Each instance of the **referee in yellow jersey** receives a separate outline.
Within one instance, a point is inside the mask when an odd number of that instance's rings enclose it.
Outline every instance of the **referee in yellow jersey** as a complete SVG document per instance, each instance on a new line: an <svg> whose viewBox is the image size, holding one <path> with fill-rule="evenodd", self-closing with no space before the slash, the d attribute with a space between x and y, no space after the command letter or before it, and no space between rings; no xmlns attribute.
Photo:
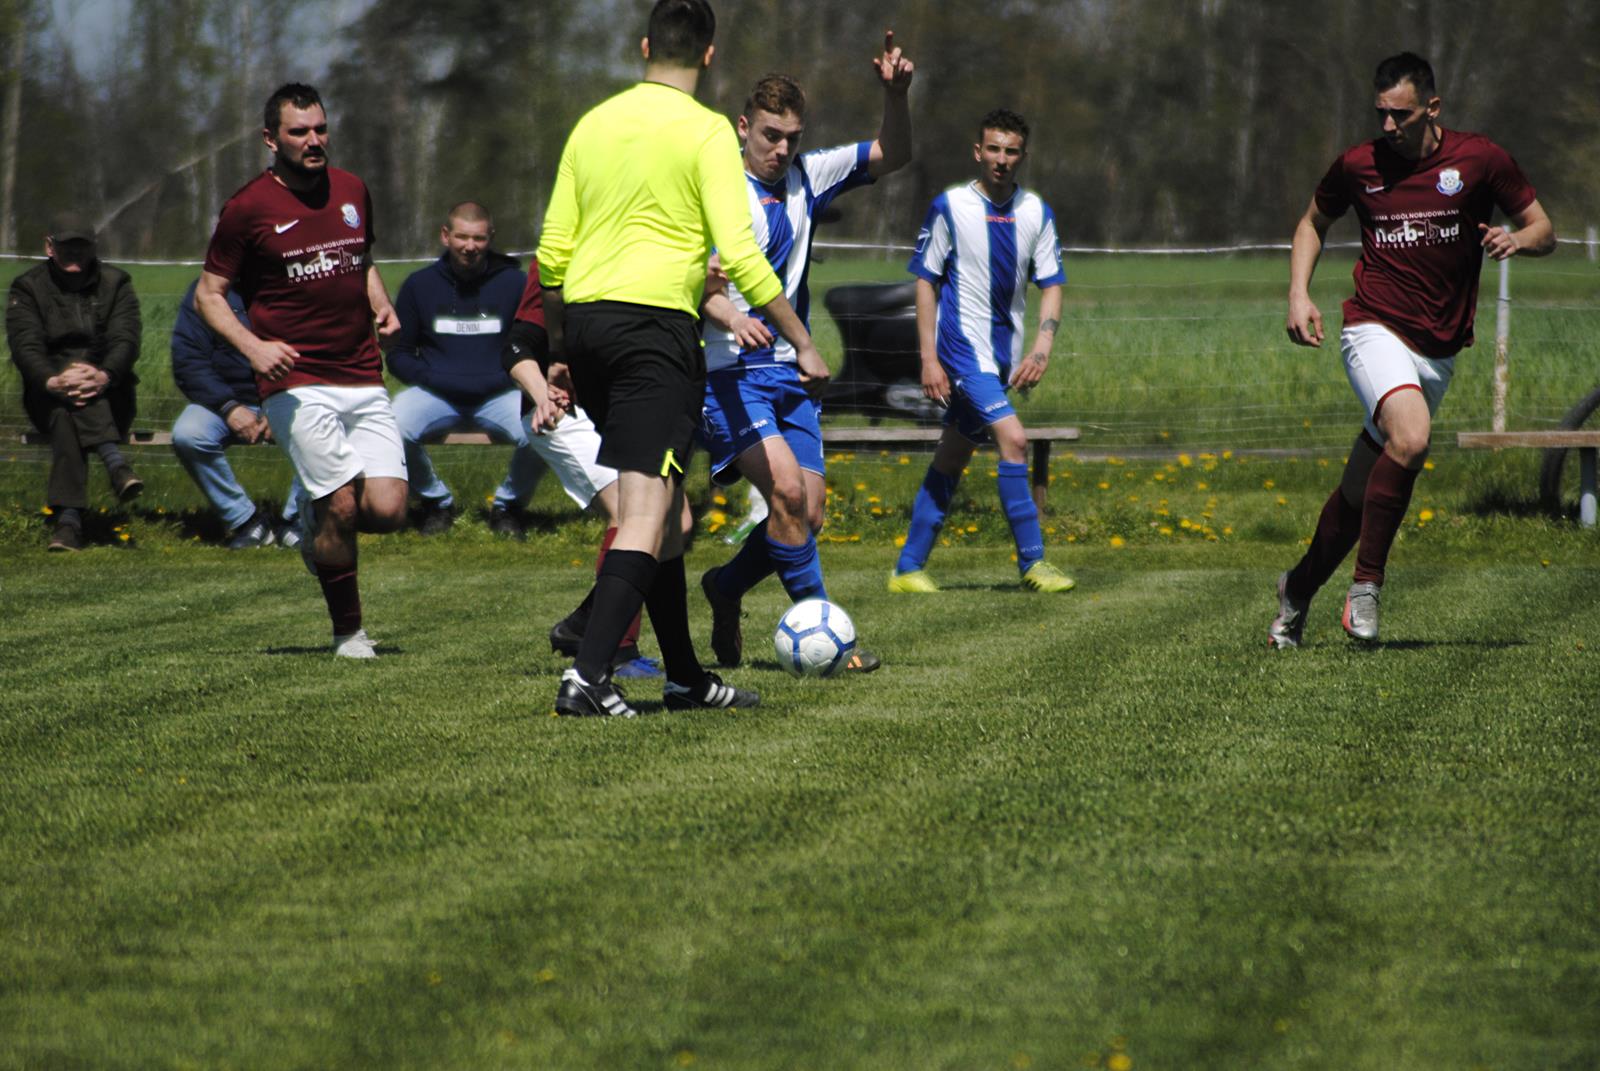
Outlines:
<svg viewBox="0 0 1600 1071"><path fill-rule="evenodd" d="M696 102L692 94L713 57L714 15L707 0L657 0L643 44L645 80L593 108L577 123L563 151L537 254L551 348L549 387L583 405L601 432L600 463L619 470L618 534L596 581L593 614L573 666L564 673L555 703L558 714L630 717L634 712L609 680L610 661L626 628L642 604L650 615L665 667L664 705L670 709L748 707L760 702L756 693L727 685L700 665L689 633L681 525L682 479L703 406L705 367L697 320L710 248L718 250L723 271L805 359L815 346L754 239L739 146L728 120ZM514 365L512 375L540 402L547 389L534 361Z"/></svg>

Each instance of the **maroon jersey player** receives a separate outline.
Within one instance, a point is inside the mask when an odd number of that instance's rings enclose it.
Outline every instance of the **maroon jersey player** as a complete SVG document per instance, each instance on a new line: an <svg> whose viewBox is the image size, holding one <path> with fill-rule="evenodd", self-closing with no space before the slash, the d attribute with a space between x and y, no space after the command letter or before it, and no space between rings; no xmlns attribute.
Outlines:
<svg viewBox="0 0 1600 1071"><path fill-rule="evenodd" d="M1517 164L1505 150L1481 135L1442 128L1432 69L1423 58L1405 52L1380 63L1374 81L1381 136L1348 149L1329 167L1293 237L1286 330L1293 343L1317 348L1324 340L1322 316L1307 292L1329 226L1353 207L1361 228L1362 250L1354 272L1356 292L1345 304L1340 343L1348 378L1366 411L1366 423L1352 448L1340 483L1323 508L1310 546L1300 562L1278 579L1279 613L1268 631L1272 647L1298 647L1311 597L1356 546L1356 565L1342 615L1343 629L1356 640L1375 643L1386 559L1428 451L1433 414L1449 385L1456 353L1471 343L1482 257L1543 256L1555 249L1554 228ZM1497 208L1517 226L1515 232L1490 224Z"/></svg>
<svg viewBox="0 0 1600 1071"><path fill-rule="evenodd" d="M392 531L403 525L407 486L402 443L382 380L380 351L373 332L388 339L400 326L372 257L371 199L359 177L328 166L328 125L323 104L314 88L292 83L274 92L264 110L263 140L273 155L272 166L228 199L213 235L196 295L196 307L208 324L246 357L255 371L273 436L289 456L310 501L301 503L302 553L321 584L332 621L335 653L343 657L373 658L374 648L362 625L356 569L356 531ZM225 303L229 288L238 288L246 302L251 328L245 328Z"/></svg>

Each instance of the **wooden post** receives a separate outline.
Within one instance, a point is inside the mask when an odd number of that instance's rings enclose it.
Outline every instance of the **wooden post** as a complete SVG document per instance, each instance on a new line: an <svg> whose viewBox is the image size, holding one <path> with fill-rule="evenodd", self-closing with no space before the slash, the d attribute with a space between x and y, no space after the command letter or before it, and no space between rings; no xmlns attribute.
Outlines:
<svg viewBox="0 0 1600 1071"><path fill-rule="evenodd" d="M1492 429L1497 432L1504 432L1506 424L1506 403L1509 376L1508 357L1510 322L1510 286L1509 282L1510 258L1499 261L1499 292L1497 306L1497 324L1492 419Z"/></svg>

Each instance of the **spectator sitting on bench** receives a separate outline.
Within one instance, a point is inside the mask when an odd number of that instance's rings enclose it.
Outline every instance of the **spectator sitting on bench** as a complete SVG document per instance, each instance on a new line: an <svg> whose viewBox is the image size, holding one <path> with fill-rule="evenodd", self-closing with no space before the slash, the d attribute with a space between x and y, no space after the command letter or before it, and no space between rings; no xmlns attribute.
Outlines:
<svg viewBox="0 0 1600 1071"><path fill-rule="evenodd" d="M439 233L444 251L437 261L407 277L395 302L402 326L387 356L389 371L409 386L393 398L412 486L425 507L419 527L425 536L449 529L456 513L452 493L436 472L422 443L463 426L474 425L498 440L515 444L507 476L494 493L489 526L498 534L520 538L524 531L518 513L544 472L544 464L529 445L521 416L520 394L499 359L503 339L514 319L526 277L514 260L489 249L494 230L490 213L480 204L468 201L452 206Z"/></svg>
<svg viewBox="0 0 1600 1071"><path fill-rule="evenodd" d="M135 416L137 378L132 368L139 355L141 323L138 301L128 274L98 260L95 230L81 215L69 212L56 216L45 239L46 260L18 276L11 284L6 315L7 342L23 381L23 405L37 430L50 440L52 458L46 497L56 521L49 547L50 551L75 551L83 548L82 513L87 507L88 452L97 452L106 468L112 489L121 501L131 501L144 485L119 451Z"/></svg>
<svg viewBox="0 0 1600 1071"><path fill-rule="evenodd" d="M295 547L301 538L294 522L299 480L291 481L281 525L276 527L244 491L224 455L225 448L236 443L252 444L270 440L270 430L262 410L255 375L246 358L207 326L193 304L197 283L192 283L180 303L171 340L174 381L189 402L172 427L172 447L183 466L229 529L228 549L246 549L274 544ZM228 303L243 326L250 327L243 299L236 290L228 291Z"/></svg>

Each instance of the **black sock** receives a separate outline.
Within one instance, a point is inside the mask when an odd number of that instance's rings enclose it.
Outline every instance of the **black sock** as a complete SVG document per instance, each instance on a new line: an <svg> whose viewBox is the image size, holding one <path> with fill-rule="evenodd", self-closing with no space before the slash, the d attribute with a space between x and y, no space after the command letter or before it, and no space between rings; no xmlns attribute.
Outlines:
<svg viewBox="0 0 1600 1071"><path fill-rule="evenodd" d="M688 626L686 585L684 561L682 555L659 564L645 603L661 654L667 679L673 683L691 687L698 687L704 679L704 671L695 653Z"/></svg>
<svg viewBox="0 0 1600 1071"><path fill-rule="evenodd" d="M564 620L569 627L580 636L586 634L588 626L594 606L595 598L595 587L591 586L582 602L567 615Z"/></svg>
<svg viewBox="0 0 1600 1071"><path fill-rule="evenodd" d="M53 507L52 511L56 519L56 525L64 525L78 528L81 532L82 526L82 518L81 509L74 507Z"/></svg>
<svg viewBox="0 0 1600 1071"><path fill-rule="evenodd" d="M643 551L613 550L608 553L594 587L594 600L589 623L574 664L584 681L596 684L608 674L611 661L629 624L638 612L652 586L657 567L656 559Z"/></svg>
<svg viewBox="0 0 1600 1071"><path fill-rule="evenodd" d="M125 463L117 444L113 442L104 442L99 444L94 448L108 470L115 468Z"/></svg>

